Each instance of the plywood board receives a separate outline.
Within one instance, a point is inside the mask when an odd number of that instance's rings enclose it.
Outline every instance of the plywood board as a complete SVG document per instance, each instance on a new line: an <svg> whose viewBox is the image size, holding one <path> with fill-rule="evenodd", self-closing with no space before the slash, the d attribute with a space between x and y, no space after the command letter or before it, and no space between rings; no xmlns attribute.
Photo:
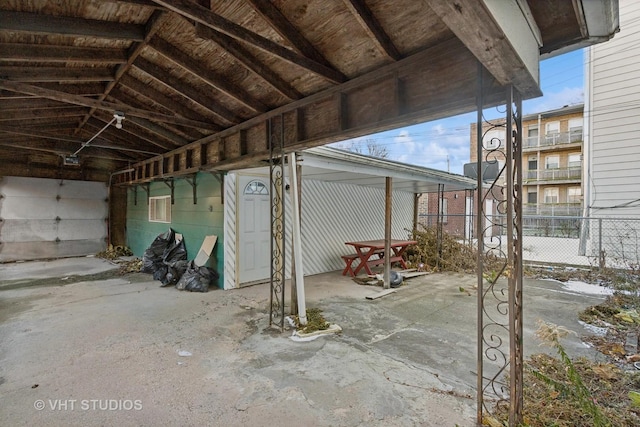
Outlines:
<svg viewBox="0 0 640 427"><path fill-rule="evenodd" d="M212 252L217 240L217 236L213 235L209 235L204 238L203 242L199 251L194 261L197 266L201 266L205 265L209 258Z"/></svg>

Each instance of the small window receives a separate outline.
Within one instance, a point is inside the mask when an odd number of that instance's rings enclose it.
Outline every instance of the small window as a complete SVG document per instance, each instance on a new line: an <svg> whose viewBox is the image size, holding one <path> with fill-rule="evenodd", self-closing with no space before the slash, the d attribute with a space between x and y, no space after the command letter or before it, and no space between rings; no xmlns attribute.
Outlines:
<svg viewBox="0 0 640 427"><path fill-rule="evenodd" d="M569 119L569 126L570 142L577 142L582 141L583 137L583 118L577 119Z"/></svg>
<svg viewBox="0 0 640 427"><path fill-rule="evenodd" d="M247 184L244 190L243 195L268 195L269 191L265 184L257 180L253 180Z"/></svg>
<svg viewBox="0 0 640 427"><path fill-rule="evenodd" d="M535 191L529 191L527 195L527 203L534 204L538 203L537 202L537 192Z"/></svg>
<svg viewBox="0 0 640 427"><path fill-rule="evenodd" d="M539 169L538 168L538 160L537 156L529 156L528 161L528 170L532 170L531 171Z"/></svg>
<svg viewBox="0 0 640 427"><path fill-rule="evenodd" d="M545 169L558 169L559 167L559 156L555 155L553 156L547 156L545 160Z"/></svg>
<svg viewBox="0 0 640 427"><path fill-rule="evenodd" d="M569 154L568 161L568 167L573 168L581 167L581 154L579 153L575 153L573 154Z"/></svg>
<svg viewBox="0 0 640 427"><path fill-rule="evenodd" d="M171 223L171 196L158 196L154 197L149 197L149 221L154 222Z"/></svg>
<svg viewBox="0 0 640 427"><path fill-rule="evenodd" d="M545 189L544 190L544 203L558 203L559 199L559 193L558 188L547 188Z"/></svg>
<svg viewBox="0 0 640 427"><path fill-rule="evenodd" d="M567 203L581 203L582 196L581 187L569 187L567 191Z"/></svg>

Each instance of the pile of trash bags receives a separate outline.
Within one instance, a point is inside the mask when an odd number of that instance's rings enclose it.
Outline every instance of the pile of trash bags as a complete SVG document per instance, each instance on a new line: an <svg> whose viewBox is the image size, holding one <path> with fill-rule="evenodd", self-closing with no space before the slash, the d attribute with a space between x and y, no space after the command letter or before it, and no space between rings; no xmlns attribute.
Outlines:
<svg viewBox="0 0 640 427"><path fill-rule="evenodd" d="M175 285L176 289L197 292L207 292L210 285L217 282L219 275L215 270L205 266L198 266L192 261L187 261L187 252L183 239L176 241L174 229L169 229L168 231L157 236L143 254L141 272L153 274L154 280L159 280L163 287Z"/></svg>

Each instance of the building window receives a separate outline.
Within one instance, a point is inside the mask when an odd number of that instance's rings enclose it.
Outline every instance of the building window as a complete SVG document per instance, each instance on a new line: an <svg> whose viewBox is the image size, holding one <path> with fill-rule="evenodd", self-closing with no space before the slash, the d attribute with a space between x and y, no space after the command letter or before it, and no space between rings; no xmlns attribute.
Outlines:
<svg viewBox="0 0 640 427"><path fill-rule="evenodd" d="M579 142L583 140L583 118L577 119L569 119L569 128L570 142Z"/></svg>
<svg viewBox="0 0 640 427"><path fill-rule="evenodd" d="M538 146L538 140L539 130L536 124L533 126L529 126L529 127L527 131L527 139L525 145L525 147L533 147Z"/></svg>
<svg viewBox="0 0 640 427"><path fill-rule="evenodd" d="M154 222L171 223L171 196L158 196L154 197L149 197L149 221Z"/></svg>
<svg viewBox="0 0 640 427"><path fill-rule="evenodd" d="M269 191L265 184L257 180L253 180L248 183L245 188L243 194L246 195L268 195Z"/></svg>
<svg viewBox="0 0 640 427"><path fill-rule="evenodd" d="M582 196L581 187L569 187L567 190L567 203L572 203L574 204L581 203Z"/></svg>
<svg viewBox="0 0 640 427"><path fill-rule="evenodd" d="M555 144L559 142L560 132L560 122L556 121L547 123L546 122L545 129L545 140L546 144Z"/></svg>
<svg viewBox="0 0 640 427"><path fill-rule="evenodd" d="M581 167L581 157L582 157L580 153L571 153L573 154L569 154L568 161L568 167L572 168L576 168Z"/></svg>
<svg viewBox="0 0 640 427"><path fill-rule="evenodd" d="M538 169L538 160L537 156L529 156L528 161L528 170L533 171Z"/></svg>
<svg viewBox="0 0 640 427"><path fill-rule="evenodd" d="M547 188L545 189L544 190L544 203L550 204L554 203L558 203L559 199L559 193L558 188Z"/></svg>
<svg viewBox="0 0 640 427"><path fill-rule="evenodd" d="M545 169L559 169L559 156L555 155L553 156L547 156L545 160Z"/></svg>
<svg viewBox="0 0 640 427"><path fill-rule="evenodd" d="M529 191L527 195L527 203L532 204L537 204L537 191Z"/></svg>

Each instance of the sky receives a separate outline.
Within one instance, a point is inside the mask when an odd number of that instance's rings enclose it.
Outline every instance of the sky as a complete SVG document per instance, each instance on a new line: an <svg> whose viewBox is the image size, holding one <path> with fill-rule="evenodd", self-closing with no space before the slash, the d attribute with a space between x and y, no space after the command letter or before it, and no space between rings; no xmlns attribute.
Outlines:
<svg viewBox="0 0 640 427"><path fill-rule="evenodd" d="M354 143L372 142L388 151L388 159L455 173L462 174L464 164L470 161L470 124L476 121L476 111L462 115L396 129L336 143L332 146L345 148ZM538 113L584 102L584 49L571 52L541 61L540 66L540 85L544 96L523 101L523 115ZM504 113L493 109L496 114L492 117L491 112L486 112L487 118L504 117Z"/></svg>

